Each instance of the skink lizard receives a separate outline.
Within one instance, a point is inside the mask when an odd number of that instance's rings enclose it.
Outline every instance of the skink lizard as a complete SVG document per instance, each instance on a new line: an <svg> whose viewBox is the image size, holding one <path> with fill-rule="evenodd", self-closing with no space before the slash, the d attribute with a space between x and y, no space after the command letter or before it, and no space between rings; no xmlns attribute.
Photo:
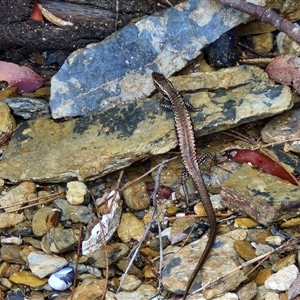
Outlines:
<svg viewBox="0 0 300 300"><path fill-rule="evenodd" d="M195 278L201 269L214 243L217 230L217 224L213 208L197 162L196 153L195 140L193 126L190 115L183 99L173 86L169 80L164 77L166 76L153 71L152 76L155 86L165 99L167 101L171 104L174 115L175 124L178 142L183 163L186 170L193 180L197 188L210 224L210 232L208 241L203 253L187 284L182 300L185 300L188 294L190 288Z"/></svg>

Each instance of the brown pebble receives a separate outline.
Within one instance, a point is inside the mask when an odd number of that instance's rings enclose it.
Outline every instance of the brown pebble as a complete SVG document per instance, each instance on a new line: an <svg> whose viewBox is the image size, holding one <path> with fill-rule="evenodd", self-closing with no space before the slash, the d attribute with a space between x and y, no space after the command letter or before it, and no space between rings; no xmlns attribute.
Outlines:
<svg viewBox="0 0 300 300"><path fill-rule="evenodd" d="M235 249L238 253L243 259L248 260L253 259L255 256L255 249L252 247L250 242L238 240L239 241L235 241L234 246Z"/></svg>
<svg viewBox="0 0 300 300"><path fill-rule="evenodd" d="M260 269L258 273L255 279L254 279L256 284L259 286L263 285L264 284L266 279L272 274L272 271L269 269Z"/></svg>
<svg viewBox="0 0 300 300"><path fill-rule="evenodd" d="M127 206L131 209L136 210L142 210L148 208L150 204L150 198L146 187L146 183L142 181L139 181L135 183L124 189L123 193L125 202Z"/></svg>

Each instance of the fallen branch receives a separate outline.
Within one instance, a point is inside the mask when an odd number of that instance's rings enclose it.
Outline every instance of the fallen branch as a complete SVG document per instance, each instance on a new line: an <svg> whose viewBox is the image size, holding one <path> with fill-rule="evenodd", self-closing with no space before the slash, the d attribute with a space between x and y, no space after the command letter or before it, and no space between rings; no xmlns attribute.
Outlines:
<svg viewBox="0 0 300 300"><path fill-rule="evenodd" d="M269 8L264 7L250 3L244 0L218 0L222 3L231 7L235 8L239 10L247 13L264 22L272 25L279 30L285 33L293 40L300 45L300 29L294 25L289 21L283 18L274 11Z"/></svg>

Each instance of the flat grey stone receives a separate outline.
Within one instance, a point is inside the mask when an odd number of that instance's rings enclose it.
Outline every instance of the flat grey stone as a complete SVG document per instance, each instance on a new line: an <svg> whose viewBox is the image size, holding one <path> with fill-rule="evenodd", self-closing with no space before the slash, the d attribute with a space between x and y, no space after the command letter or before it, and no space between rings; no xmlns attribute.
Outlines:
<svg viewBox="0 0 300 300"><path fill-rule="evenodd" d="M85 49L81 49L71 54L59 71L52 79L50 105L53 118L58 118L69 116L87 115L107 108L145 98L153 92L154 86L151 77L152 71L158 71L168 76L181 69L191 60L198 56L202 48L216 40L221 35L233 27L247 20L248 15L227 6L221 5L218 1L202 0L190 0L166 10L164 12L141 19L137 23L126 26L100 43L88 45Z"/></svg>

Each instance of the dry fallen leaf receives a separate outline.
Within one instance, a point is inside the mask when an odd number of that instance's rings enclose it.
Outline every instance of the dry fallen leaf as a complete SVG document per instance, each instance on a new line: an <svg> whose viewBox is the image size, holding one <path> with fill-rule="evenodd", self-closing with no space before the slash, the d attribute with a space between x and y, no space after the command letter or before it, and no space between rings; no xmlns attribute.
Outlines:
<svg viewBox="0 0 300 300"><path fill-rule="evenodd" d="M102 219L92 228L90 236L88 240L82 242L82 254L87 255L94 252L102 247L105 243L109 241L119 225L122 211L122 201L118 192L112 191L109 195L108 206L111 208L109 213L102 216Z"/></svg>
<svg viewBox="0 0 300 300"><path fill-rule="evenodd" d="M287 55L282 55L284 56L279 56L270 62L265 71L267 72L271 79L279 83L286 85L293 86L293 88L297 90L298 93L300 93L300 58L295 56Z"/></svg>
<svg viewBox="0 0 300 300"><path fill-rule="evenodd" d="M22 66L17 65L17 64L0 61L0 81L6 81L10 87L18 87L18 93L29 92L34 91L43 85L48 79L43 78L28 67Z"/></svg>

